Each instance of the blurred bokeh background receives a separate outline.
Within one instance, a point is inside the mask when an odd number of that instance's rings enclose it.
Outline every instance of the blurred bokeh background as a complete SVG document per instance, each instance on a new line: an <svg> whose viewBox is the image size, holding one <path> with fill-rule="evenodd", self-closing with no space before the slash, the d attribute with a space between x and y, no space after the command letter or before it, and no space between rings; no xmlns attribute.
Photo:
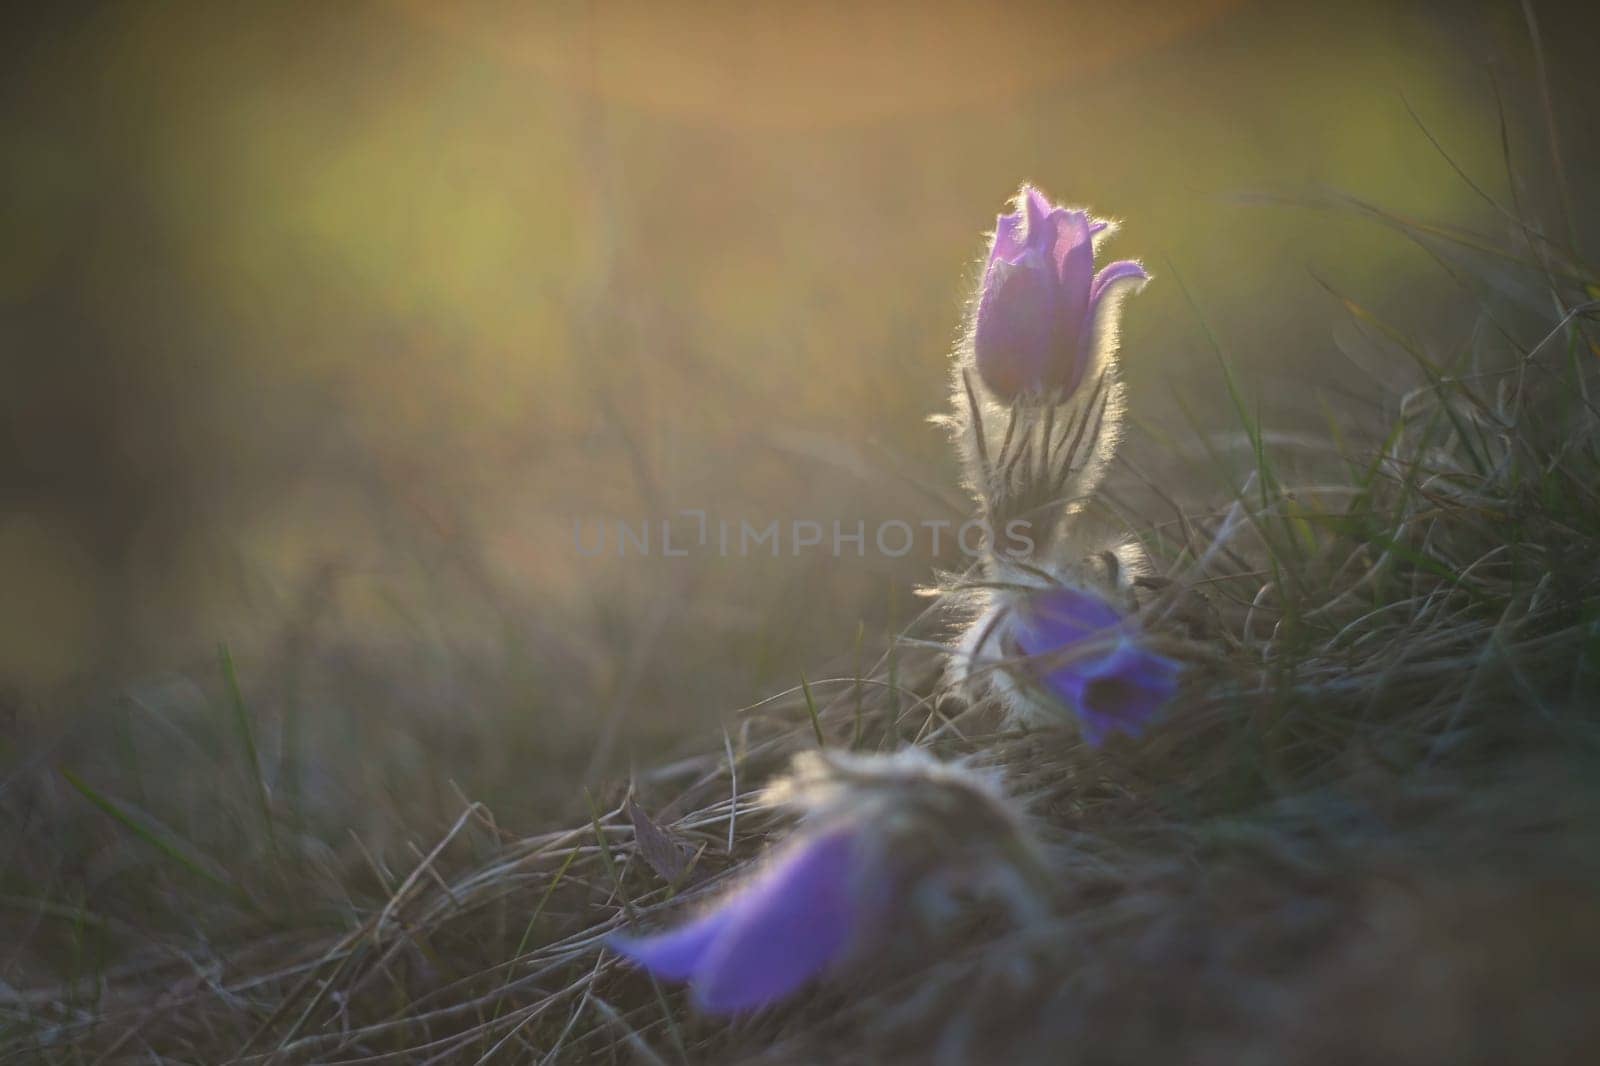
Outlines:
<svg viewBox="0 0 1600 1066"><path fill-rule="evenodd" d="M1127 308L1124 353L1135 413L1146 424L1229 418L1217 363L1181 279L1269 419L1329 390L1359 392L1335 342L1344 314L1323 280L1450 346L1471 326L1451 321L1451 279L1424 250L1350 214L1262 205L1252 194L1315 196L1337 189L1414 218L1505 228L1450 160L1497 196L1560 203L1525 15L1519 4L1085 3L413 3L43 5L13 29L5 72L0 264L0 691L14 717L201 713L218 685L215 647L229 645L273 759L300 744L308 778L360 792L366 760L397 790L451 777L482 798L537 802L537 779L614 771L717 715L872 647L919 606L912 589L956 553L664 558L579 555L574 522L658 520L692 508L732 522L955 519L962 505L942 434L924 420L945 401L946 367L988 228L1022 179L1126 222L1111 251L1143 258L1158 280ZM1564 5L1538 4L1567 173L1586 176L1600 160L1575 134L1596 110L1584 25ZM1522 184L1513 191L1503 154L1501 111Z"/></svg>

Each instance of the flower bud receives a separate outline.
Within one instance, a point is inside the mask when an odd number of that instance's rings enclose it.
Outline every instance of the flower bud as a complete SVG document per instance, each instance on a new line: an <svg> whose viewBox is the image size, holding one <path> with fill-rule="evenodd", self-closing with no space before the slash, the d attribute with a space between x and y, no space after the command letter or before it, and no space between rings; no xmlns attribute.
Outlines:
<svg viewBox="0 0 1600 1066"><path fill-rule="evenodd" d="M1095 238L1110 235L1112 225L1081 210L1052 206L1039 190L1024 185L1017 212L999 217L979 296L973 332L973 352L979 376L992 394L1005 403L1028 395L1064 400L1078 388L1091 364L1108 354L1115 341L1118 296L1149 280L1140 263L1130 260L1116 261L1094 272Z"/></svg>

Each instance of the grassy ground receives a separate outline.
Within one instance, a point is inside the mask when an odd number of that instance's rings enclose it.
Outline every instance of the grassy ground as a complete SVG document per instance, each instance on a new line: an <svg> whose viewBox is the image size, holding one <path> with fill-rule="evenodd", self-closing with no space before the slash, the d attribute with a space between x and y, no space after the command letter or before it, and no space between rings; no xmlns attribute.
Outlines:
<svg viewBox="0 0 1600 1066"><path fill-rule="evenodd" d="M217 688L185 718L144 712L134 696L99 734L33 747L27 720L0 801L12 829L3 879L0 1045L12 1061L45 1062L1215 1062L1582 1062L1600 1050L1600 715L1600 277L1508 203L1498 234L1469 234L1342 202L1424 247L1478 309L1455 335L1419 341L1329 286L1351 315L1349 363L1383 367L1324 416L1286 428L1259 423L1218 342L1210 354L1238 412L1233 430L1139 426L1096 509L1145 544L1157 575L1143 582L1144 612L1166 648L1191 664L1172 715L1145 739L1091 750L1058 734L1003 729L993 706L966 703L940 682L951 617L937 598L881 653L859 635L841 634L835 667L727 715L723 734L689 738L626 781L589 793L550 781L570 821L532 836L505 830L494 808L427 774L426 734L410 767L273 767L262 751L304 749L262 729L225 648L206 672ZM799 1002L732 1024L692 1016L677 989L655 985L598 948L607 933L658 922L756 857L783 824L755 796L794 752L819 745L872 751L912 744L998 766L1033 814L1056 876L1049 917L1021 928L993 920L958 922L928 950L829 984ZM373 772L386 782L383 812L354 827L321 812L331 794L361 795ZM406 828L410 789L459 812L425 843Z"/></svg>

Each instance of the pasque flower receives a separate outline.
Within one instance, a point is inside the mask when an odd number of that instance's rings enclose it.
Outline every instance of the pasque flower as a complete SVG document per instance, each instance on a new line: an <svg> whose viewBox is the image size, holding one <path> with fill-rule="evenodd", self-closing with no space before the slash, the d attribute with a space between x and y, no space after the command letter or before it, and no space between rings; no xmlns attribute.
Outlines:
<svg viewBox="0 0 1600 1066"><path fill-rule="evenodd" d="M1085 211L1052 205L1038 189L1024 185L1016 213L999 216L980 292L973 333L973 353L980 378L994 395L1006 403L1029 394L1063 399L1077 389L1091 363L1114 343L1119 297L1149 279L1139 262L1128 260L1114 262L1094 272L1095 245L1112 231L1112 223L1091 218Z"/></svg>
<svg viewBox="0 0 1600 1066"><path fill-rule="evenodd" d="M842 827L828 832L804 835L790 842L756 875L697 919L674 931L642 938L612 937L609 946L664 980L691 980L694 1005L710 1013L729 1013L756 1008L785 998L837 963L878 915L881 891L865 868L865 841L853 830Z"/></svg>
<svg viewBox="0 0 1600 1066"><path fill-rule="evenodd" d="M730 1014L772 1005L891 939L892 929L954 882L995 888L1014 903L1028 894L1028 879L1017 871L1033 852L1018 814L1009 807L993 781L961 765L940 763L917 748L890 755L807 754L797 758L792 772L767 791L767 802L800 809L806 817L799 831L697 917L674 930L643 937L612 936L608 946L659 978L689 981L695 1007L711 1014Z"/></svg>
<svg viewBox="0 0 1600 1066"><path fill-rule="evenodd" d="M1086 590L1063 586L1030 592L1014 608L1009 637L1015 654L1026 657L1020 667L1032 682L1075 713L1084 739L1096 747L1113 731L1137 737L1176 693L1181 664L1145 648L1135 625L1106 600Z"/></svg>

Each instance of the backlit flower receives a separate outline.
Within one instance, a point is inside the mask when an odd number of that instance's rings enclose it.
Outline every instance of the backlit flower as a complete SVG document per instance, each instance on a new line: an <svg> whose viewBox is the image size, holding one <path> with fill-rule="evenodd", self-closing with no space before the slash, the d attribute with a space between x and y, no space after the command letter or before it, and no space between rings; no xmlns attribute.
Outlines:
<svg viewBox="0 0 1600 1066"><path fill-rule="evenodd" d="M1052 205L1038 189L1024 185L1016 213L999 216L981 287L973 334L974 357L980 378L992 393L1006 403L1028 394L1064 399L1077 389L1090 365L1114 344L1119 296L1149 280L1138 261L1114 261L1095 273L1094 260L1096 241L1110 235L1112 223L1091 218L1085 211Z"/></svg>

